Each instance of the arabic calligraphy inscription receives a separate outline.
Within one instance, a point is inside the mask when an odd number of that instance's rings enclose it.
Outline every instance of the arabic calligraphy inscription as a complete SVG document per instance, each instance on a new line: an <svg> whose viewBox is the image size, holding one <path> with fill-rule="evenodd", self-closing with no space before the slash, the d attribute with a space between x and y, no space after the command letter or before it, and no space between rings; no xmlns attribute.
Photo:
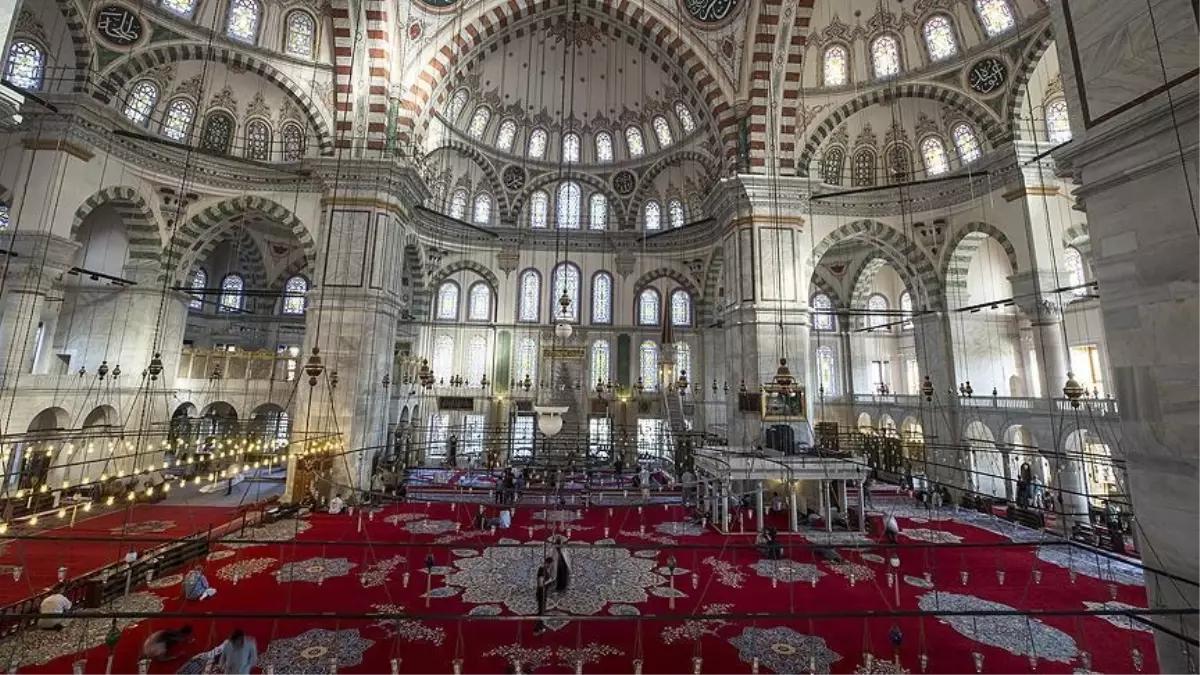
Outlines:
<svg viewBox="0 0 1200 675"><path fill-rule="evenodd" d="M115 46L126 47L136 44L141 40L145 32L145 27L142 21L132 10L120 5L105 5L95 14L95 27L100 36L107 42Z"/></svg>
<svg viewBox="0 0 1200 675"><path fill-rule="evenodd" d="M980 60L971 66L967 74L967 83L972 90L983 95L998 93L1002 90L1007 81L1007 67L1001 59L994 57L989 57Z"/></svg>

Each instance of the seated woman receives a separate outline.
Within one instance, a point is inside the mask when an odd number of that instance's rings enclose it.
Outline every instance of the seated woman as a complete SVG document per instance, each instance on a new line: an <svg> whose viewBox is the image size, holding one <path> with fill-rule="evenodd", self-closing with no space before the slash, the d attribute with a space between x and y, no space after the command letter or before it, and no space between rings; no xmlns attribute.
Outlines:
<svg viewBox="0 0 1200 675"><path fill-rule="evenodd" d="M196 565L185 577L182 585L185 598L190 601L201 601L210 597L216 594L216 589L210 586L202 570L202 566Z"/></svg>

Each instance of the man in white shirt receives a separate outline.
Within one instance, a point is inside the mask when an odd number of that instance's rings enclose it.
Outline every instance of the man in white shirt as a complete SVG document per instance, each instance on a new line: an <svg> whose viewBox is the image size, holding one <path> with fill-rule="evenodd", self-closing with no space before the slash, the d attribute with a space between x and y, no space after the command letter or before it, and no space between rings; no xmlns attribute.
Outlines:
<svg viewBox="0 0 1200 675"><path fill-rule="evenodd" d="M502 509L499 514L498 525L499 529L507 529L511 527L512 519L511 511L507 509Z"/></svg>
<svg viewBox="0 0 1200 675"><path fill-rule="evenodd" d="M338 494L330 500L328 511L329 514L334 515L341 513L345 507L345 503L340 494Z"/></svg>
<svg viewBox="0 0 1200 675"><path fill-rule="evenodd" d="M894 515L890 514L889 513L885 521L885 532L890 544L897 544L898 542L897 535L899 534L900 530L898 523Z"/></svg>
<svg viewBox="0 0 1200 675"><path fill-rule="evenodd" d="M42 600L40 607L40 613L44 615L57 615L40 618L38 622L38 628L45 630L63 630L70 621L64 615L72 609L72 602L61 593L61 588L55 588L53 593Z"/></svg>

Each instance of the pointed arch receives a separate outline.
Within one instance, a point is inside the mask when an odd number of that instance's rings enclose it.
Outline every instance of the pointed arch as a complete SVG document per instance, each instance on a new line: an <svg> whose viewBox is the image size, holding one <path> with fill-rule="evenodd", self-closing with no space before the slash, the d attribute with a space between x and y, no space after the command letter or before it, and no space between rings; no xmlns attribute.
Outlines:
<svg viewBox="0 0 1200 675"><path fill-rule="evenodd" d="M877 254L893 266L913 296L918 307L936 310L944 309L945 299L940 278L934 265L927 255L902 233L894 228L874 220L861 220L845 224L824 237L813 250L811 261L815 268L829 249L838 243L852 239L860 239L876 247Z"/></svg>
<svg viewBox="0 0 1200 675"><path fill-rule="evenodd" d="M973 222L960 227L950 238L944 248L939 273L946 289L966 288L966 278L969 261L988 236L993 239L1003 248L1014 275L1023 269L1019 262L1015 247L1004 233L998 228L985 222ZM966 256L968 264L961 267L955 266L955 258Z"/></svg>
<svg viewBox="0 0 1200 675"><path fill-rule="evenodd" d="M163 249L163 243L157 218L148 201L134 188L126 186L114 186L102 189L87 199L75 212L70 232L71 239L75 239L83 222L97 207L108 204L115 210L127 227L129 259L130 263L160 263Z"/></svg>
<svg viewBox="0 0 1200 675"><path fill-rule="evenodd" d="M288 209L271 200L259 196L246 195L223 201L202 210L178 228L173 242L176 258L181 262L171 271L177 275L190 272L192 266L205 259L219 242L218 238L237 216L243 216L248 212L256 212L289 228L301 245L307 265L314 266L316 259L316 243L308 228Z"/></svg>
<svg viewBox="0 0 1200 675"><path fill-rule="evenodd" d="M449 264L437 271L430 280L430 286L436 288L446 279L461 271L467 271L472 272L483 278L495 291L501 287L498 276L489 268L479 263L469 260L461 260Z"/></svg>

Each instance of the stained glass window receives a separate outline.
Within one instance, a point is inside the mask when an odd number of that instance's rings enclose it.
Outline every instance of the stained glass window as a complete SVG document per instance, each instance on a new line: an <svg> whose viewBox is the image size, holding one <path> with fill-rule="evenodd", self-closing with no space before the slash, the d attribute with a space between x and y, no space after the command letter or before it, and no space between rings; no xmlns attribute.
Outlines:
<svg viewBox="0 0 1200 675"><path fill-rule="evenodd" d="M610 162L614 160L613 149L613 140L611 135L607 132L599 132L595 135L596 157L597 162Z"/></svg>
<svg viewBox="0 0 1200 675"><path fill-rule="evenodd" d="M644 229L650 231L660 230L662 226L662 219L661 206L658 201L652 200L647 202L644 208Z"/></svg>
<svg viewBox="0 0 1200 675"><path fill-rule="evenodd" d="M535 129L531 132L528 144L528 156L535 159L540 159L544 157L546 150L548 138L547 131L540 129Z"/></svg>
<svg viewBox="0 0 1200 675"><path fill-rule="evenodd" d="M696 382L695 378L695 374L692 368L690 346L684 342L678 342L675 346L675 371L677 375L686 373L692 382Z"/></svg>
<svg viewBox="0 0 1200 675"><path fill-rule="evenodd" d="M1074 287L1072 291L1073 295L1078 296L1086 295L1089 291L1084 285L1086 282L1086 278L1083 259L1079 250L1073 247L1066 247L1064 254L1064 269L1066 273L1068 285Z"/></svg>
<svg viewBox="0 0 1200 675"><path fill-rule="evenodd" d="M5 72L5 79L14 86L30 91L37 91L41 89L44 74L46 57L44 51L34 43L22 40L13 42L9 49Z"/></svg>
<svg viewBox="0 0 1200 675"><path fill-rule="evenodd" d="M557 193L556 210L557 227L561 229L579 229L581 225L581 189L578 183L567 181L560 185Z"/></svg>
<svg viewBox="0 0 1200 675"><path fill-rule="evenodd" d="M460 188L452 192L449 209L449 216L459 220L464 220L466 217L468 201L468 193L466 189Z"/></svg>
<svg viewBox="0 0 1200 675"><path fill-rule="evenodd" d="M438 289L437 296L437 304L435 316L439 320L448 320L452 321L457 320L458 316L459 302L459 288L458 284L452 281L447 281L442 283Z"/></svg>
<svg viewBox="0 0 1200 675"><path fill-rule="evenodd" d="M185 99L176 99L169 105L162 126L162 134L175 142L185 142L190 133L195 114L195 106L189 101Z"/></svg>
<svg viewBox="0 0 1200 675"><path fill-rule="evenodd" d="M875 39L871 44L872 63L875 77L879 79L883 79L899 75L901 71L899 44L896 38L890 35L884 35Z"/></svg>
<svg viewBox="0 0 1200 675"><path fill-rule="evenodd" d="M486 372L487 360L487 339L482 336L475 336L469 343L467 349L467 365L465 374L467 386L479 386Z"/></svg>
<svg viewBox="0 0 1200 675"><path fill-rule="evenodd" d="M961 122L953 127L952 131L952 135L960 160L964 164L968 164L973 162L981 156L981 152L977 138L971 126L965 122Z"/></svg>
<svg viewBox="0 0 1200 675"><path fill-rule="evenodd" d="M302 276L292 276L285 284L285 292L282 305L282 313L289 315L303 315L306 310L307 299L306 298L309 287L308 281Z"/></svg>
<svg viewBox="0 0 1200 675"><path fill-rule="evenodd" d="M913 306L912 295L907 291L903 291L899 298L899 304L902 315L903 322L901 327L906 330L913 328L912 316L913 314Z"/></svg>
<svg viewBox="0 0 1200 675"><path fill-rule="evenodd" d="M160 6L177 15L188 18L194 13L196 5L196 0L160 0Z"/></svg>
<svg viewBox="0 0 1200 675"><path fill-rule="evenodd" d="M528 269L520 275L517 320L524 322L539 322L540 310L540 275L536 270Z"/></svg>
<svg viewBox="0 0 1200 675"><path fill-rule="evenodd" d="M316 30L316 25L311 15L302 11L293 11L288 16L287 21L286 44L285 49L288 54L307 58L313 56Z"/></svg>
<svg viewBox="0 0 1200 675"><path fill-rule="evenodd" d="M549 198L548 194L544 191L538 190L531 195L529 204L530 222L530 228L546 228L548 224Z"/></svg>
<svg viewBox="0 0 1200 675"><path fill-rule="evenodd" d="M873 150L866 148L862 148L855 152L852 178L854 187L867 187L874 186L876 181L876 156Z"/></svg>
<svg viewBox="0 0 1200 675"><path fill-rule="evenodd" d="M635 126L630 126L625 129L625 134L628 151L631 157L641 157L645 152L645 148L643 136L641 130Z"/></svg>
<svg viewBox="0 0 1200 675"><path fill-rule="evenodd" d="M835 354L833 348L824 345L818 347L816 351L817 372L817 376L819 388L823 390L825 396L837 396L837 388L835 364Z"/></svg>
<svg viewBox="0 0 1200 675"><path fill-rule="evenodd" d="M835 329L834 317L832 313L832 303L829 297L824 294L815 294L810 301L811 324L815 330L824 331L831 331Z"/></svg>
<svg viewBox="0 0 1200 675"><path fill-rule="evenodd" d="M935 136L930 136L923 140L920 146L921 154L927 175L932 176L943 174L949 170L948 160L944 144L941 139Z"/></svg>
<svg viewBox="0 0 1200 675"><path fill-rule="evenodd" d="M610 345L608 341L602 339L594 342L591 351L591 365L590 370L592 383L603 382L607 382L611 379L610 362Z"/></svg>
<svg viewBox="0 0 1200 675"><path fill-rule="evenodd" d="M470 286L468 297L468 320L473 321L490 321L492 312L491 307L492 292L490 286L485 282L479 281Z"/></svg>
<svg viewBox="0 0 1200 675"><path fill-rule="evenodd" d="M538 355L537 342L532 338L526 337L521 339L518 345L515 362L516 368L514 373L518 382L525 379L527 375L532 382L537 382L538 373L537 372Z"/></svg>
<svg viewBox="0 0 1200 675"><path fill-rule="evenodd" d="M231 145L234 123L232 117L222 112L210 113L205 121L201 136L201 149L220 154L228 154Z"/></svg>
<svg viewBox="0 0 1200 675"><path fill-rule="evenodd" d="M653 118L652 125L660 148L665 148L673 144L673 136L668 122L664 116L657 116Z"/></svg>
<svg viewBox="0 0 1200 675"><path fill-rule="evenodd" d="M459 89L452 97L446 111L445 118L452 123L455 122L465 108L468 101L468 93L466 89Z"/></svg>
<svg viewBox="0 0 1200 675"><path fill-rule="evenodd" d="M871 328L883 325L889 323L890 319L886 314L888 310L888 303L885 297L879 294L874 294L868 298L866 309L870 313L866 318L866 327Z"/></svg>
<svg viewBox="0 0 1200 675"><path fill-rule="evenodd" d="M443 381L454 376L454 337L447 335L440 335L435 339L431 363L433 374L436 380Z"/></svg>
<svg viewBox="0 0 1200 675"><path fill-rule="evenodd" d="M832 185L841 185L845 158L845 151L839 147L832 147L826 153L822 165L822 180L826 183Z"/></svg>
<svg viewBox="0 0 1200 675"><path fill-rule="evenodd" d="M668 217L671 228L678 228L683 227L686 221L686 216L683 204L680 199L672 199L668 201Z"/></svg>
<svg viewBox="0 0 1200 675"><path fill-rule="evenodd" d="M0 231L5 231L9 229L10 225L10 214L8 205L0 202Z"/></svg>
<svg viewBox="0 0 1200 675"><path fill-rule="evenodd" d="M638 301L638 321L639 325L648 326L655 326L659 325L659 319L661 299L658 291L652 288L646 288L639 294Z"/></svg>
<svg viewBox="0 0 1200 675"><path fill-rule="evenodd" d="M1059 98L1045 105L1045 122L1047 136L1050 142L1056 144L1063 143L1072 139L1072 133L1070 125L1067 105L1065 99Z"/></svg>
<svg viewBox="0 0 1200 675"><path fill-rule="evenodd" d="M490 195L485 193L481 193L475 197L473 209L473 223L485 226L490 224L490 220L492 207L492 199Z"/></svg>
<svg viewBox="0 0 1200 675"><path fill-rule="evenodd" d="M1006 0L975 0L975 8L986 33L990 37L1006 32L1014 27L1015 21L1011 7Z"/></svg>
<svg viewBox="0 0 1200 675"><path fill-rule="evenodd" d="M248 158L259 161L268 161L270 157L271 140L270 135L270 129L265 121L256 119L249 122L246 129L246 153Z"/></svg>
<svg viewBox="0 0 1200 675"><path fill-rule="evenodd" d="M572 133L568 133L562 136L561 148L562 156L562 162L570 164L577 163L580 158L580 137L576 134Z"/></svg>
<svg viewBox="0 0 1200 675"><path fill-rule="evenodd" d="M681 289L677 289L671 293L671 308L672 324L675 326L690 326L692 322L692 298L688 291Z"/></svg>
<svg viewBox="0 0 1200 675"><path fill-rule="evenodd" d="M676 102L674 109L677 117L684 132L689 134L693 132L696 127L694 118L691 112L683 102Z"/></svg>
<svg viewBox="0 0 1200 675"><path fill-rule="evenodd" d="M498 131L496 143L497 149L506 152L511 151L516 136L517 126L515 122L511 119L507 119L502 121Z"/></svg>
<svg viewBox="0 0 1200 675"><path fill-rule="evenodd" d="M192 290L191 297L189 301L189 309L196 310L202 310L204 302L204 290L206 289L208 281L207 272L202 268L198 268L192 277L191 286Z"/></svg>
<svg viewBox="0 0 1200 675"><path fill-rule="evenodd" d="M229 7L227 18L226 32L229 37L244 42L251 43L255 41L260 20L261 8L257 0L229 0Z"/></svg>
<svg viewBox="0 0 1200 675"><path fill-rule="evenodd" d="M300 126L294 123L291 123L284 126L282 136L284 157L286 161L298 161L303 157L305 150L304 134Z"/></svg>
<svg viewBox="0 0 1200 675"><path fill-rule="evenodd" d="M589 200L589 229L594 230L607 230L609 212L608 208L607 197L602 193L597 192L592 194Z"/></svg>
<svg viewBox="0 0 1200 675"><path fill-rule="evenodd" d="M144 125L150 117L159 94L159 88L153 83L145 80L136 84L131 91L127 101L124 113L127 118L135 124Z"/></svg>
<svg viewBox="0 0 1200 675"><path fill-rule="evenodd" d="M244 279L239 275L235 274L231 274L226 276L222 283L219 310L225 312L233 312L240 311L243 306Z"/></svg>
<svg viewBox="0 0 1200 675"><path fill-rule="evenodd" d="M892 181L901 182L908 180L911 176L911 156L908 148L900 144L894 144L888 150L887 155Z"/></svg>
<svg viewBox="0 0 1200 675"><path fill-rule="evenodd" d="M946 16L938 14L931 17L925 22L923 29L924 37L931 61L938 62L954 56L958 51L957 41L952 24Z"/></svg>
<svg viewBox="0 0 1200 675"><path fill-rule="evenodd" d="M823 60L823 66L824 86L829 87L838 87L845 86L848 81L848 51L843 45L832 45L825 50Z"/></svg>
<svg viewBox="0 0 1200 675"><path fill-rule="evenodd" d="M641 344L639 352L640 356L639 363L640 367L639 372L645 391L657 391L659 387L658 356L658 346L652 341L647 340Z"/></svg>
<svg viewBox="0 0 1200 675"><path fill-rule="evenodd" d="M555 267L553 274L552 303L554 310L554 317L556 321L578 321L580 314L579 310L580 302L580 271L578 267L570 263L564 262ZM571 303L564 309L560 304L560 298L565 292Z"/></svg>
<svg viewBox="0 0 1200 675"><path fill-rule="evenodd" d="M591 322L597 324L612 324L613 281L612 275L604 271L600 271L593 276L592 281Z"/></svg>
<svg viewBox="0 0 1200 675"><path fill-rule="evenodd" d="M490 109L484 106L480 106L475 111L472 117L467 130L469 135L473 138L478 139L482 138L492 115Z"/></svg>

